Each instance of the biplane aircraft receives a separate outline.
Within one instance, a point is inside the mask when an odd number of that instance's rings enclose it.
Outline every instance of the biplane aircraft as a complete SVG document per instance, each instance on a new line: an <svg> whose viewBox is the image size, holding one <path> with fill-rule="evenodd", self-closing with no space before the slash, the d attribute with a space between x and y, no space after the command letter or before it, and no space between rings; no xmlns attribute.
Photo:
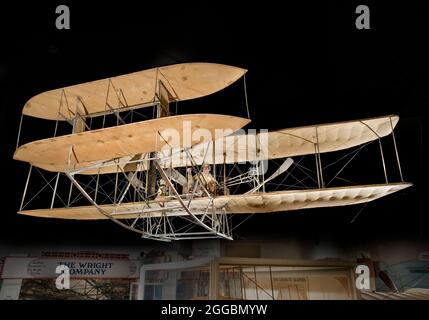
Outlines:
<svg viewBox="0 0 429 320"><path fill-rule="evenodd" d="M236 67L210 63L184 63L156 68L53 90L36 95L25 104L22 115L56 121L53 137L19 145L22 117L14 159L31 164L18 213L37 217L86 220L109 219L125 228L138 233L145 238L164 241L187 239L218 238L233 239L232 215L277 212L310 208L342 206L366 203L411 186L403 179L393 130L400 119L396 115L270 131L242 130L250 122L245 79L246 70ZM351 149L353 158L362 147L372 142L379 143L385 179L383 183L375 184L331 186L331 181L339 177L340 170L330 182L323 178L326 167L322 163L320 154ZM218 114L177 114L178 102L207 96L223 89L242 78L248 118ZM397 162L401 181L394 183L388 181L381 140L388 135L393 136ZM52 198L46 209L28 209L28 205L49 185ZM30 178L35 169L45 181L29 201ZM311 186L300 181L289 185L282 183L291 176L294 169L307 173ZM313 168L306 168L296 159L310 155ZM68 134L59 136L59 125L70 124ZM275 189L270 187L281 178Z"/></svg>

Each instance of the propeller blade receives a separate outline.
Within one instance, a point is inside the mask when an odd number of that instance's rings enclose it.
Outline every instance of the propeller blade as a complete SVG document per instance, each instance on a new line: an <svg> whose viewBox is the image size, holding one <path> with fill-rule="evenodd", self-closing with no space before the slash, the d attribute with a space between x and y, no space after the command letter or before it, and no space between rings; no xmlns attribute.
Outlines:
<svg viewBox="0 0 429 320"><path fill-rule="evenodd" d="M186 184L187 182L187 180L180 172L173 168L169 168L165 170L165 171L168 176L169 177L174 181L182 186Z"/></svg>
<svg viewBox="0 0 429 320"><path fill-rule="evenodd" d="M268 178L262 182L257 186L251 190L246 193L252 193L258 190L264 185L268 182L272 180L278 176L282 174L287 170L288 170L293 163L293 159L291 158L287 158L279 168Z"/></svg>

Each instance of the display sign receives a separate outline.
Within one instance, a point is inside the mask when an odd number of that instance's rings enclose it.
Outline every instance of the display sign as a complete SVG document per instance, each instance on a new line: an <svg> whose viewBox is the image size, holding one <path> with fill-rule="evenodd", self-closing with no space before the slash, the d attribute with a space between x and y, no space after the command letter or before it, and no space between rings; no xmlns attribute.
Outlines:
<svg viewBox="0 0 429 320"><path fill-rule="evenodd" d="M1 277L3 279L17 279L40 278L54 278L58 277L56 270L57 266L64 265L69 268L70 278L138 278L141 261L134 260L81 259L59 258L41 258L19 257L6 257Z"/></svg>

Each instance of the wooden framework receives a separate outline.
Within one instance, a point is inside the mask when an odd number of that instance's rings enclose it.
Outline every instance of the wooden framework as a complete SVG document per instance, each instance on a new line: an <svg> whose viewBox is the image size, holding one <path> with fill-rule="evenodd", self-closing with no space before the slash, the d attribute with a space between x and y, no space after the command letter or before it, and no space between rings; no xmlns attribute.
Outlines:
<svg viewBox="0 0 429 320"><path fill-rule="evenodd" d="M412 186L403 179L394 130L400 118L396 115L279 130L270 132L237 132L249 123L250 119L214 114L171 115L169 103L202 97L223 89L244 76L246 70L225 65L205 63L186 63L152 69L49 91L31 98L24 107L22 114L56 121L54 137L18 146L13 159L30 163L30 169L18 213L37 217L84 220L109 219L121 226L146 238L163 241L209 238L233 239L231 220L232 214L245 214L279 212L309 208L341 206L366 203ZM378 141L385 182L381 184L329 187L362 147L374 141ZM295 189L279 191L267 190L269 182L284 174L286 179L293 169L299 167L300 162L290 158L313 154L315 161L315 170L306 170L316 174L310 178L318 184L316 188ZM324 175L321 154L359 147L350 159L329 182ZM389 182L381 139L389 134L393 137L396 159L401 181L396 183ZM155 119L126 124L120 113L150 107L154 107ZM28 209L27 205L48 185L53 191L49 209ZM47 184L29 200L25 202L33 167L41 174ZM267 160L287 158L270 177L265 177ZM58 124L61 119L72 125L72 134L56 137ZM58 194L62 175L66 177L69 185L67 201ZM103 115L103 128L92 131L86 121ZM237 170L235 177L226 167L243 163L251 163L247 171ZM105 127L105 117L109 114L116 115L116 127ZM55 172L55 176L48 181L39 169ZM237 194L230 194L230 187L241 186L247 189ZM190 139L199 129L209 134ZM244 80L246 109L248 115L246 84ZM74 205L85 198L87 205ZM56 206L59 199L63 207ZM172 132L178 139L171 139ZM79 196L72 196L77 189Z"/></svg>

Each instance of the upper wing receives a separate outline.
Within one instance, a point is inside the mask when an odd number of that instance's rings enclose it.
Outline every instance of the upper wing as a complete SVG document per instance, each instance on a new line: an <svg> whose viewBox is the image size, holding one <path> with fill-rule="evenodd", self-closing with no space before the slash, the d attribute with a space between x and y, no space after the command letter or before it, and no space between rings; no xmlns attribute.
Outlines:
<svg viewBox="0 0 429 320"><path fill-rule="evenodd" d="M143 106L154 101L158 80L162 81L167 90L172 94L171 101L188 100L208 95L218 91L228 86L245 74L247 70L240 68L226 65L210 63L183 63L151 69L114 77L80 84L44 92L33 97L24 105L23 114L44 119L59 120L73 119L77 111L80 115L88 115L106 111L107 105L113 109L121 108L125 106ZM80 103L75 103L77 98Z"/></svg>

